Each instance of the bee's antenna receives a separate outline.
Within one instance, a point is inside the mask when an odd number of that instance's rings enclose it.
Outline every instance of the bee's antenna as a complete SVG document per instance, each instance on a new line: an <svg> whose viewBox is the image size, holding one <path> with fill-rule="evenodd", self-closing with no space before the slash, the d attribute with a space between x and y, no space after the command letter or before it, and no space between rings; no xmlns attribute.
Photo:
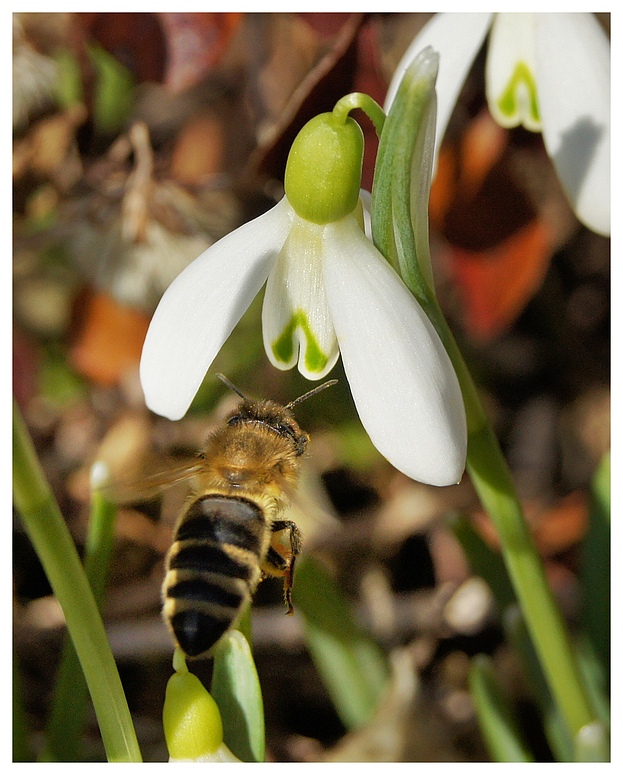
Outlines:
<svg viewBox="0 0 623 775"><path fill-rule="evenodd" d="M326 382L318 386L292 401L285 405L285 408L289 410L293 408L294 406L324 390L325 389L334 385L337 384L338 380L334 379Z"/></svg>
<svg viewBox="0 0 623 775"><path fill-rule="evenodd" d="M248 400L247 396L244 395L226 376L221 373L217 373L216 376L219 379L230 389L244 400Z"/></svg>

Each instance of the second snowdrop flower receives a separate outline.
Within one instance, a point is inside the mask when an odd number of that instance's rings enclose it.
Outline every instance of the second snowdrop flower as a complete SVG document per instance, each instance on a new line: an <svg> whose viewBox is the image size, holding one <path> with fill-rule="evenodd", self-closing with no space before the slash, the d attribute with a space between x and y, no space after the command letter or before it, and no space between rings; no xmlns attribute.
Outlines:
<svg viewBox="0 0 623 775"><path fill-rule="evenodd" d="M437 136L441 140L465 79L486 37L488 41L485 76L487 100L491 114L502 127L522 126L531 131L542 132L544 144L567 196L579 220L598 234L610 234L610 47L605 33L593 13L439 13L434 16L415 37L397 68L386 98L386 109L391 105L404 71L422 49L430 44L440 54L440 70L437 84L438 106Z"/></svg>

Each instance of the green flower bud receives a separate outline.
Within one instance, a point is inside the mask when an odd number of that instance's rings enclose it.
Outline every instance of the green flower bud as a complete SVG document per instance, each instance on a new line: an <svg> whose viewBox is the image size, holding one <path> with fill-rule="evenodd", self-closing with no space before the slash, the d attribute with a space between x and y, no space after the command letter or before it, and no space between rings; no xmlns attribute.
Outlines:
<svg viewBox="0 0 623 775"><path fill-rule="evenodd" d="M298 134L291 148L285 172L285 190L288 200L296 213L303 219L322 225L339 220L352 212L357 205L361 183L364 144L362 131L358 124L349 117L337 116L333 113L323 113L308 122Z"/></svg>
<svg viewBox="0 0 623 775"><path fill-rule="evenodd" d="M168 680L163 711L163 722L165 737L170 757L174 760L195 760L207 755L216 753L223 743L223 730L221 718L217 704L196 676L187 671L184 661L178 659L178 664L173 663L177 672Z"/></svg>

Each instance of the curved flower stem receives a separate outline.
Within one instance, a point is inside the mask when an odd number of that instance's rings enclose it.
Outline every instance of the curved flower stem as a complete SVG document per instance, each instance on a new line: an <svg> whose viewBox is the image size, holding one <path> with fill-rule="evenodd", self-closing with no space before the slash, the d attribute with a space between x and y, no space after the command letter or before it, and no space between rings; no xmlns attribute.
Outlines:
<svg viewBox="0 0 623 775"><path fill-rule="evenodd" d="M40 759L67 762L79 760L80 745L88 699L88 689L72 639L67 635L65 639L46 731L46 744ZM106 482L108 475L106 465L99 461L91 469L91 507L84 558L84 569L99 610L101 610L105 593L105 585L114 539L114 530L117 507L105 498L100 488Z"/></svg>
<svg viewBox="0 0 623 775"><path fill-rule="evenodd" d="M42 564L53 590L63 609L68 629L74 643L92 698L108 760L141 762L141 755L123 689L97 606L75 546L42 470L33 445L18 407L14 403L13 424L13 478L14 500L29 537Z"/></svg>
<svg viewBox="0 0 623 775"><path fill-rule="evenodd" d="M595 716L582 680L566 627L558 606L549 586L542 562L528 528L512 478L496 437L484 411L471 376L447 323L436 301L426 300L425 309L445 345L455 368L465 400L468 424L467 469L483 506L495 524L500 540L503 557L530 633L555 699L574 738L584 726L594 721Z"/></svg>
<svg viewBox="0 0 623 775"><path fill-rule="evenodd" d="M564 621L547 581L542 562L527 526L511 475L466 364L436 299L429 263L428 234L428 203L434 141L433 135L435 95L438 55L429 47L421 52L404 75L387 118L379 146L372 196L372 233L376 246L392 265L398 269L404 281L424 309L437 331L451 359L460 383L466 410L468 434L467 469L483 506L495 524L500 539L502 554L526 623L554 698L574 740L583 728L596 719L575 657Z"/></svg>
<svg viewBox="0 0 623 775"><path fill-rule="evenodd" d="M365 93L353 92L343 97L337 102L332 111L335 118L340 121L344 122L351 111L355 109L361 109L371 120L379 138L383 129L386 116L382 108L375 100Z"/></svg>

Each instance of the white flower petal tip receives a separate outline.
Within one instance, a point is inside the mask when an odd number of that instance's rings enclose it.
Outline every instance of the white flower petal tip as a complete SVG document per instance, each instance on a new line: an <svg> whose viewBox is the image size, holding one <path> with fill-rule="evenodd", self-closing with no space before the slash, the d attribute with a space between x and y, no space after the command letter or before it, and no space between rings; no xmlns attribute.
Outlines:
<svg viewBox="0 0 623 775"><path fill-rule="evenodd" d="M496 15L491 28L486 64L486 89L489 108L498 125L508 128L522 125L530 131L541 132L541 121L537 91L535 53L535 15L528 13L502 13Z"/></svg>
<svg viewBox="0 0 623 775"><path fill-rule="evenodd" d="M374 445L396 468L415 480L438 486L458 484L465 467L467 444L466 416L459 383L449 358L435 330L420 306L397 275L359 229L353 219L344 219L327 228L325 243L325 279L329 304L339 342L344 367L360 418ZM343 303L349 297L357 300L357 304Z"/></svg>
<svg viewBox="0 0 623 775"><path fill-rule="evenodd" d="M188 266L167 289L154 314L144 343L140 366L140 377L146 404L154 412L173 420L180 419L187 411L213 359L263 284L287 236L293 213L285 198L268 212L232 232L213 245Z"/></svg>
<svg viewBox="0 0 623 775"><path fill-rule="evenodd" d="M436 81L437 105L437 146L443 137L451 114L457 100L460 90L489 29L493 13L437 13L421 30L411 43L397 67L389 87L383 108L388 112L394 99L404 72L423 49L430 45L439 56L439 69Z"/></svg>
<svg viewBox="0 0 623 775"><path fill-rule="evenodd" d="M266 349L272 364L282 370L290 369L296 364L301 374L308 379L315 380L326 376L336 363L339 353L337 346L328 351L321 346L304 311L299 309L294 314L279 336Z"/></svg>
<svg viewBox="0 0 623 775"><path fill-rule="evenodd" d="M387 92L384 107L388 113L406 69L423 49L430 45L440 55L439 70L436 82L437 104L436 148L433 169L436 169L438 148L468 72L489 30L490 34L486 64L486 90L490 111L499 125L510 128L521 124L529 130L542 132L545 146L568 198L579 220L598 235L609 236L611 231L610 156L610 46L608 38L594 13L583 12L563 13L468 13L436 13L414 38L397 67Z"/></svg>
<svg viewBox="0 0 623 775"><path fill-rule="evenodd" d="M277 260L269 276L262 311L262 326L265 348L272 365L285 371L297 364L302 375L311 380L321 379L333 368L339 355L337 340L327 305L322 270L322 239L325 227L294 216L290 231Z"/></svg>
<svg viewBox="0 0 623 775"><path fill-rule="evenodd" d="M607 37L593 13L537 13L536 40L537 80L542 118L544 143L567 195L580 221L597 233L608 237L610 233L611 108L610 87L610 45Z"/></svg>

